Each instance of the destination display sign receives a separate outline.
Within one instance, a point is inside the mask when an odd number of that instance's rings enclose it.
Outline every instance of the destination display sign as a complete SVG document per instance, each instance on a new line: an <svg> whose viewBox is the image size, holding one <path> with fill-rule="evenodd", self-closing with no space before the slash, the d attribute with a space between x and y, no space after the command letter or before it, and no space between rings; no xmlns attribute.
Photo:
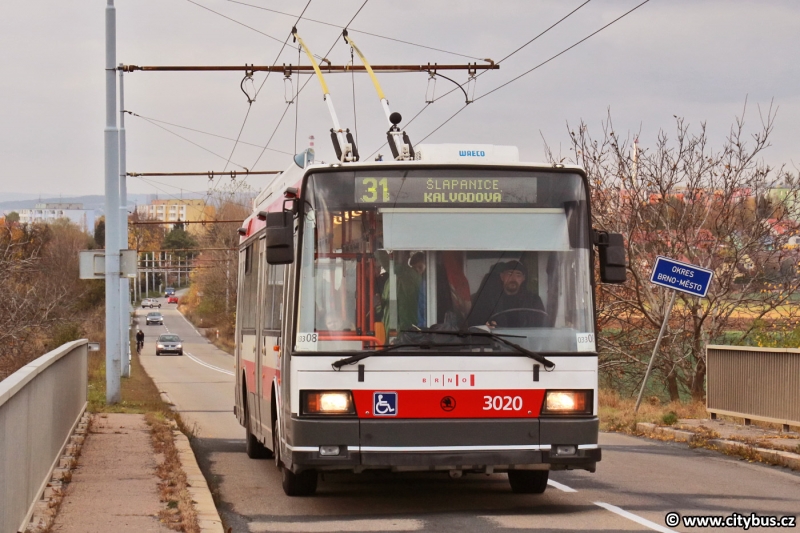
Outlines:
<svg viewBox="0 0 800 533"><path fill-rule="evenodd" d="M468 178L435 178L369 177L357 176L355 180L355 201L362 204L382 204L386 205L409 204L451 204L460 205L535 204L537 200L537 179L533 177L522 178L516 177Z"/></svg>
<svg viewBox="0 0 800 533"><path fill-rule="evenodd" d="M651 283L697 296L701 297L705 297L710 286L713 275L713 271L709 270L690 264L681 262L661 256L658 256L651 275Z"/></svg>

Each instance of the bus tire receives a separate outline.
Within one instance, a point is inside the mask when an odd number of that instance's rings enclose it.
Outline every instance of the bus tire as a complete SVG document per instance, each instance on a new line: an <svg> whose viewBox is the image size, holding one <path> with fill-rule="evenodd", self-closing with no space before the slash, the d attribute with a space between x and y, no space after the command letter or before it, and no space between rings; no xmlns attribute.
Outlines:
<svg viewBox="0 0 800 533"><path fill-rule="evenodd" d="M282 486L284 491L287 496L309 496L315 494L317 487L318 475L316 470L306 470L296 474L284 466L281 468L282 474Z"/></svg>
<svg viewBox="0 0 800 533"><path fill-rule="evenodd" d="M548 470L509 470L508 477L512 492L522 494L540 494L544 492L547 487L549 472Z"/></svg>
<svg viewBox="0 0 800 533"><path fill-rule="evenodd" d="M271 457L271 453L257 438L251 431L250 427L249 404L247 397L246 389L245 388L243 397L245 408L246 449L247 456L252 459L265 459Z"/></svg>

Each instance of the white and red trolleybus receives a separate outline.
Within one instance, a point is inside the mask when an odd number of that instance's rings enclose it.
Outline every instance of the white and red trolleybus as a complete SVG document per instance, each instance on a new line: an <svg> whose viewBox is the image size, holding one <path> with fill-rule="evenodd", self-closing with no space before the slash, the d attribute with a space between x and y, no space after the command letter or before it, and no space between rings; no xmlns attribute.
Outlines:
<svg viewBox="0 0 800 533"><path fill-rule="evenodd" d="M575 469L594 471L601 455L598 439L597 394L598 372L594 299L595 246L599 252L599 270L604 282L625 281L625 260L621 235L593 231L590 221L589 187L584 171L578 167L520 163L515 147L442 145L420 145L415 160L296 166L279 175L256 199L254 211L241 229L237 318L235 414L246 430L249 457L275 457L287 495L310 495L316 490L319 471L448 471L452 474L506 472L514 492L539 493L545 490L550 470Z"/></svg>

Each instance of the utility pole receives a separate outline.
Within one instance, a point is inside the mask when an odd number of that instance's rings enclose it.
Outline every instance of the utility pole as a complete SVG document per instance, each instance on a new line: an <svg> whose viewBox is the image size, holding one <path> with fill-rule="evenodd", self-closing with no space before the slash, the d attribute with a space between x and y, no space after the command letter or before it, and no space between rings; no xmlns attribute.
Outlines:
<svg viewBox="0 0 800 533"><path fill-rule="evenodd" d="M106 105L106 122L104 130L104 155L106 234L105 260L106 340L106 400L109 405L120 402L121 330L119 322L120 312L120 282L119 207L120 203L119 192L119 132L117 128L116 59L116 14L113 0L107 0L105 11L106 54L105 61Z"/></svg>
<svg viewBox="0 0 800 533"><path fill-rule="evenodd" d="M120 217L120 248L128 249L127 187L126 154L126 134L124 122L124 83L122 65L120 63L119 76L119 94L120 114L119 137L119 181L120 203L119 209ZM121 276L120 281L120 298L121 352L121 377L130 377L130 295L129 280L127 276Z"/></svg>

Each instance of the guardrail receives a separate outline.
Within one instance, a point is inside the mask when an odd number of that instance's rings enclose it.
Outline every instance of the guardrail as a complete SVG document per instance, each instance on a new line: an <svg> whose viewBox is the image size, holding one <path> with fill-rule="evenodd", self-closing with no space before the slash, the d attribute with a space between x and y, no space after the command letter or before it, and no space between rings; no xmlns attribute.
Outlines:
<svg viewBox="0 0 800 533"><path fill-rule="evenodd" d="M0 533L23 531L32 514L34 505L42 493L59 459L87 405L87 340L83 339L65 344L30 363L0 382Z"/></svg>
<svg viewBox="0 0 800 533"><path fill-rule="evenodd" d="M736 346L708 345L707 350L707 409L715 419L717 414L744 418L746 426L753 420L782 424L784 431L788 431L790 426L800 426L800 350Z"/></svg>

